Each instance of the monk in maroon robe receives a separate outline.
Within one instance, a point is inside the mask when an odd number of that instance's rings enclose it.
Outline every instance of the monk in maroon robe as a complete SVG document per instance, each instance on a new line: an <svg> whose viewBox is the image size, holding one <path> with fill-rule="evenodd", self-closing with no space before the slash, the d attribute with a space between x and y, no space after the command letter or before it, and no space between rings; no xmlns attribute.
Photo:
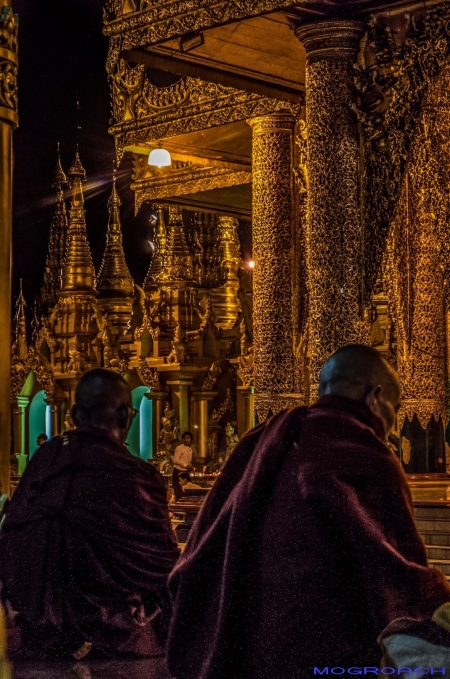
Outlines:
<svg viewBox="0 0 450 679"><path fill-rule="evenodd" d="M165 485L162 477L153 466L132 456L123 444L134 414L129 386L119 375L107 370L93 370L81 378L76 391L76 403L71 412L77 429L44 444L32 458L9 505L0 531L0 576L3 597L16 612L21 641L15 657L28 659L100 657L147 657L163 653L164 626L171 611L166 579L178 557L178 549L169 519Z"/></svg>
<svg viewBox="0 0 450 679"><path fill-rule="evenodd" d="M207 498L169 581L174 603L167 653L169 670L175 679L294 679L314 676L314 668L378 666L381 654L375 639L394 618L429 619L440 605L450 600L450 588L442 572L428 567L425 549L414 522L411 497L401 465L385 444L400 402L399 382L394 371L375 350L359 345L350 345L333 354L322 371L318 401L313 406L283 412L253 430L241 440Z"/></svg>

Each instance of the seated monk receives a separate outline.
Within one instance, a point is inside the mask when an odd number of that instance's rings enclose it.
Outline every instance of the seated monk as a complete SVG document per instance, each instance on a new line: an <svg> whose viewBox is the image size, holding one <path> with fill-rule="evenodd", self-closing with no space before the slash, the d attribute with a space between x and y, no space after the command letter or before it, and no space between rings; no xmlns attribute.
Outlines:
<svg viewBox="0 0 450 679"><path fill-rule="evenodd" d="M97 369L85 374L78 383L71 415L77 428L44 444L31 459L7 509L0 533L0 577L3 597L16 613L21 642L14 655L19 659L82 658L147 657L162 653L164 620L170 614L167 579L179 553L170 522L164 481L155 467L130 455L123 443L134 415L129 387L124 379L112 371Z"/></svg>
<svg viewBox="0 0 450 679"><path fill-rule="evenodd" d="M184 551L169 580L174 606L167 648L168 667L174 679L295 679L314 676L314 668L378 667L381 654L376 638L394 618L429 619L444 602L450 601L450 586L441 572L428 567L425 549L414 522L411 496L400 463L385 444L401 400L397 374L376 350L360 345L349 345L336 352L327 362L321 374L318 400L314 405L282 412L247 434L237 446L211 490L192 529Z"/></svg>

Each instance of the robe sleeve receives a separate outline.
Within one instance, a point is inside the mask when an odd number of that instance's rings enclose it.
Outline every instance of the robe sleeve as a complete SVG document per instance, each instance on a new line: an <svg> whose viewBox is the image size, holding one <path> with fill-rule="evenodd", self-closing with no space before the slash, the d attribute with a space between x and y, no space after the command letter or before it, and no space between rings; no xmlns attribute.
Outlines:
<svg viewBox="0 0 450 679"><path fill-rule="evenodd" d="M317 525L330 529L328 533L346 554L349 565L356 577L361 578L362 591L366 593L367 616L371 618L375 628L381 631L390 621L402 617L415 618L419 620L430 619L437 608L450 599L450 587L444 575L437 569L428 567L425 547L414 522L410 492L396 460L385 455L376 459L376 475L368 462L359 475L329 471L324 474L317 470L310 474L304 469L299 478L300 492L316 518Z"/></svg>

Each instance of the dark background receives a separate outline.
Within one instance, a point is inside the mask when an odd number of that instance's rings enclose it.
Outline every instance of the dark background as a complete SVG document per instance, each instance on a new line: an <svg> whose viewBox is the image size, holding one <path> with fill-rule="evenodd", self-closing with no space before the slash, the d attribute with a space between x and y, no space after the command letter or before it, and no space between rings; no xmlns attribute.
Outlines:
<svg viewBox="0 0 450 679"><path fill-rule="evenodd" d="M30 308L41 286L47 250L52 206L55 199L52 184L56 158L57 141L61 142L62 163L66 174L73 160L78 139L81 159L89 177L85 187L87 229L95 266L98 270L105 245L108 215L107 202L111 187L111 175L115 155L113 138L108 135L110 112L109 88L105 67L108 43L102 35L103 0L13 0L14 11L19 14L19 128L14 134L15 151L13 269L13 296L18 294L19 279L23 278L24 294ZM133 193L129 188L131 181L131 158L127 153L118 173L118 186L122 199L122 221L125 251L131 272L138 284L142 284L150 259L149 238L152 232L149 222L150 206L143 206L135 219ZM77 101L81 103L77 114Z"/></svg>

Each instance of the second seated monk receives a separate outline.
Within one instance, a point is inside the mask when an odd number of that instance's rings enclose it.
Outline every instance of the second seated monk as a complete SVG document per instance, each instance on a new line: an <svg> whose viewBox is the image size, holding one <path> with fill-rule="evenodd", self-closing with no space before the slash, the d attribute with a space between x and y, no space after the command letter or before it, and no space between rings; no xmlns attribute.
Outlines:
<svg viewBox="0 0 450 679"><path fill-rule="evenodd" d="M310 407L282 412L247 434L237 446L206 499L169 582L174 600L174 612L170 629L167 654L169 669L174 679L301 679L338 667L337 675L352 667L371 667L377 674L381 653L376 641L379 634L394 619L429 620L439 607L450 600L450 586L441 572L428 566L425 548L414 522L411 496L400 463L385 443L401 401L397 374L375 349L360 345L349 345L337 351L326 363L320 377L319 400Z"/></svg>

